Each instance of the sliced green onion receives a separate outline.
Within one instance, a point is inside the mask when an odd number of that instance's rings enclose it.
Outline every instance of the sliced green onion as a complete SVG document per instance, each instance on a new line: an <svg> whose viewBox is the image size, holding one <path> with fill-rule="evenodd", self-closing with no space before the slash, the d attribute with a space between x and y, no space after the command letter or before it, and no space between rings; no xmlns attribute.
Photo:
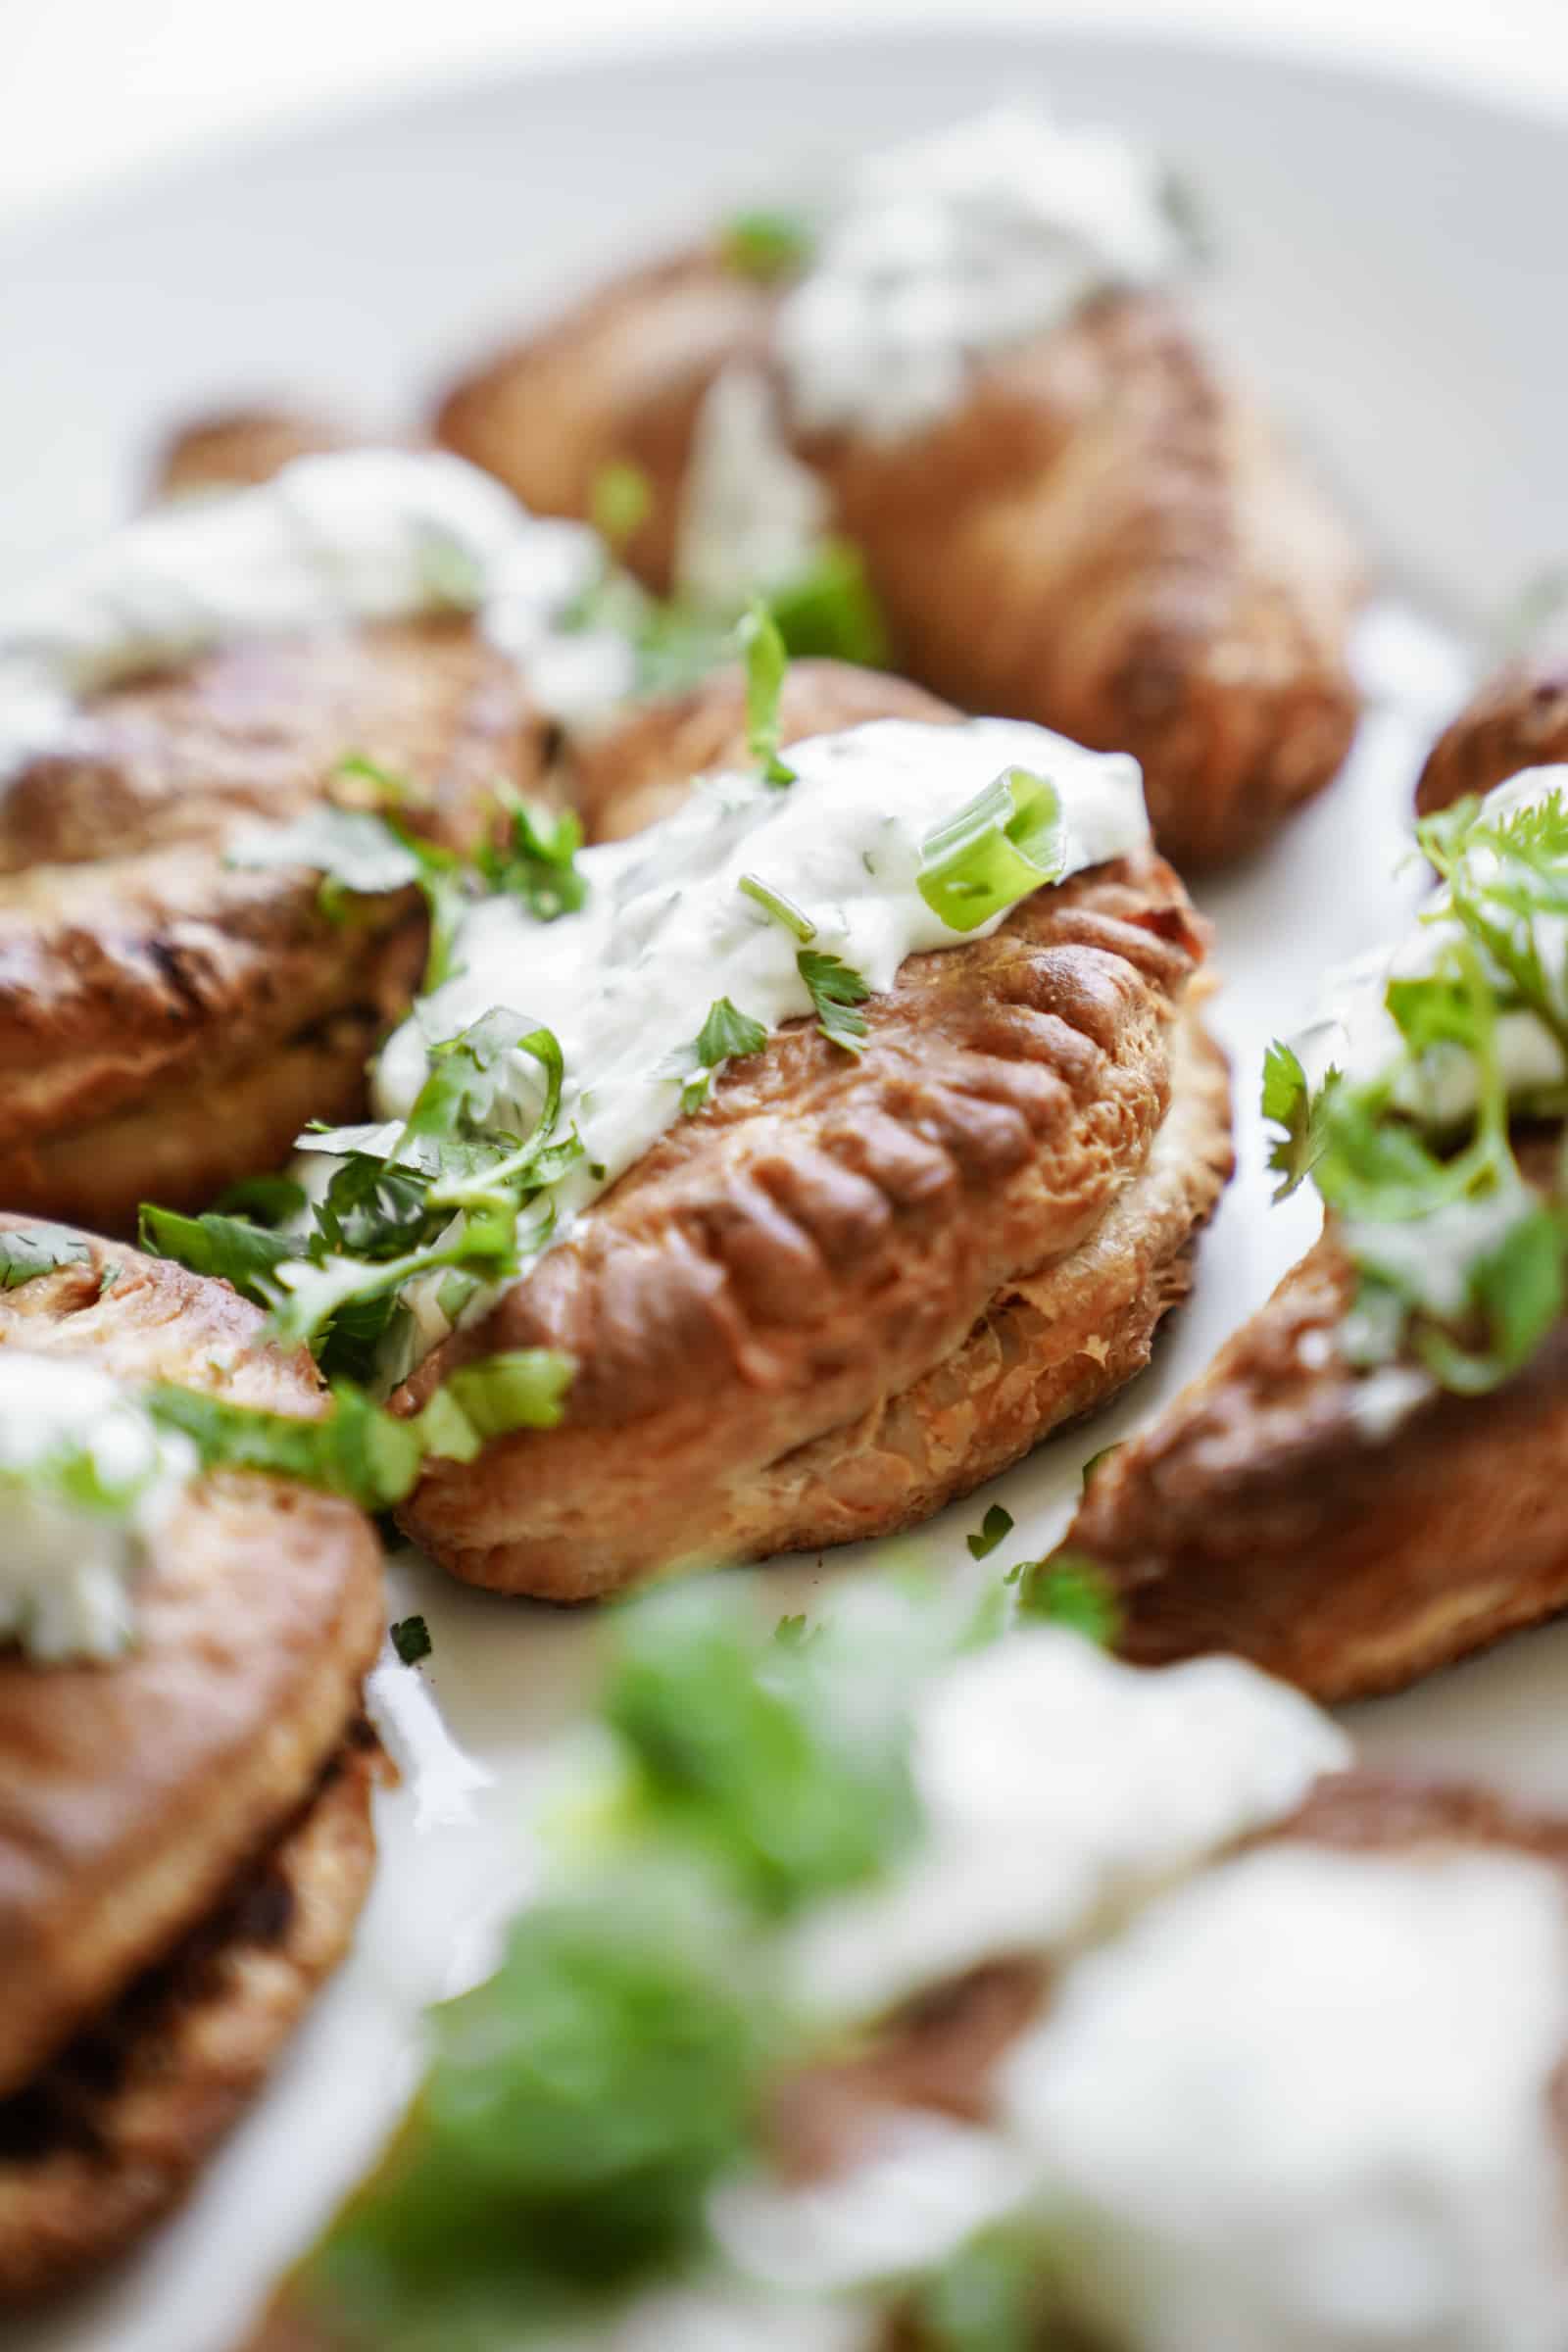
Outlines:
<svg viewBox="0 0 1568 2352"><path fill-rule="evenodd" d="M918 887L923 900L950 929L967 933L1061 876L1065 861L1065 834L1059 796L1052 782L1021 767L1005 769L951 820L928 834L922 844Z"/></svg>
<svg viewBox="0 0 1568 2352"><path fill-rule="evenodd" d="M795 904L750 873L740 876L738 889L794 935L804 946L816 936L816 926Z"/></svg>

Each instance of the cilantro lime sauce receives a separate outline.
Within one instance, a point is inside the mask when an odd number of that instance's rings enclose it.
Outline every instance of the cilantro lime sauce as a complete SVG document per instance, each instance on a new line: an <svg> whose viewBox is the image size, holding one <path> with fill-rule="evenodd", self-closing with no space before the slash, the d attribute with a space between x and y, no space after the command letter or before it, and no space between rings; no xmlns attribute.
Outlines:
<svg viewBox="0 0 1568 2352"><path fill-rule="evenodd" d="M959 934L935 913L917 890L923 838L1010 766L1047 776L1059 794L1065 875L1134 851L1149 838L1139 769L1130 757L1094 754L1026 722L976 720L950 726L885 720L790 747L795 781L783 790L739 773L707 779L678 812L632 839L584 852L578 864L589 885L583 908L545 925L506 894L480 902L465 917L454 949L455 976L419 1005L383 1051L374 1079L378 1109L389 1122L407 1117L439 1046L498 1006L556 1033L566 1064L561 1129L575 1123L585 1153L554 1189L558 1232L653 1146L682 1112L683 1091L697 1066L694 1044L717 999L769 1032L814 1009L799 961L806 925L812 953L841 958L876 993L890 990L906 957L985 935L1001 917ZM525 1131L541 1081L536 1062L513 1053L511 1078L497 1090L495 1126ZM793 911L794 929L742 888L752 880Z"/></svg>
<svg viewBox="0 0 1568 2352"><path fill-rule="evenodd" d="M1166 176L1156 159L1119 134L1099 126L1060 124L1036 108L1007 106L866 158L855 168L825 225L811 264L781 305L774 335L792 423L806 431L845 429L887 440L926 427L959 405L973 363L1061 322L1101 289L1156 283L1181 265L1185 242L1169 207Z"/></svg>
<svg viewBox="0 0 1568 2352"><path fill-rule="evenodd" d="M93 1365L8 1347L0 1352L0 1510L6 1534L0 1548L0 1642L16 1640L38 1664L109 1659L128 1647L135 1635L134 1588L152 1540L196 1468L195 1450L184 1437L159 1429L141 1407Z"/></svg>
<svg viewBox="0 0 1568 2352"><path fill-rule="evenodd" d="M492 478L445 452L354 451L298 460L269 482L192 503L179 502L140 517L57 572L0 619L0 781L32 758L69 748L73 710L84 696L236 640L313 631L444 612L480 613L486 633L517 662L540 707L566 720L617 702L633 683L631 650L616 632L572 626L573 612L606 575L607 558L601 540L585 526L534 517Z"/></svg>
<svg viewBox="0 0 1568 2352"><path fill-rule="evenodd" d="M1064 1976L1049 2015L1004 2061L1001 2105L1008 2132L1036 2155L1057 2222L1052 2237L1074 2306L1114 2341L1152 2352L1265 2344L1282 2352L1330 2352L1374 2344L1413 2352L1551 2352L1568 2338L1568 2268L1551 2091L1568 2043L1568 1902L1557 1871L1522 1854L1362 1855L1286 1843L1239 1857L1164 1895Z"/></svg>

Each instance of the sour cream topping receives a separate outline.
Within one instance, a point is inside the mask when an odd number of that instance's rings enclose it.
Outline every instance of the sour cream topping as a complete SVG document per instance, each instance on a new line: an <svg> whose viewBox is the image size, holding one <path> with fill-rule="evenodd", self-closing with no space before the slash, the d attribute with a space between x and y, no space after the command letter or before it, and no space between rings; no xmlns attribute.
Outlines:
<svg viewBox="0 0 1568 2352"><path fill-rule="evenodd" d="M1059 124L1035 107L1008 105L864 159L850 172L809 268L782 304L774 332L793 422L804 430L846 429L888 440L925 427L958 405L973 362L1057 324L1102 287L1157 283L1181 265L1186 243L1170 209L1163 166L1143 148L1103 126Z"/></svg>
<svg viewBox="0 0 1568 2352"><path fill-rule="evenodd" d="M818 1907L796 1933L789 1971L802 2006L831 2015L872 2014L995 1956L1022 1952L1056 1954L1085 1939L1115 1913L1239 1836L1292 1812L1318 1777L1346 1767L1351 1751L1345 1735L1300 1694L1236 1659L1213 1656L1152 1673L1126 1666L1075 1635L1030 1629L961 1659L923 1693L915 1715L914 1773L927 1830L918 1854L883 1887Z"/></svg>
<svg viewBox="0 0 1568 2352"><path fill-rule="evenodd" d="M5 1532L0 1548L0 1642L16 1639L38 1664L112 1658L129 1645L135 1635L134 1588L153 1539L198 1465L195 1450L185 1437L159 1429L143 1409L94 1365L8 1347L0 1351L0 1510Z"/></svg>
<svg viewBox="0 0 1568 2352"><path fill-rule="evenodd" d="M541 925L512 897L481 901L464 921L454 954L460 969L390 1040L376 1070L377 1106L389 1122L405 1118L427 1073L429 1050L500 1005L555 1032L565 1057L562 1132L574 1121L586 1154L557 1188L558 1230L650 1149L679 1114L693 1045L714 1001L723 997L769 1031L814 1009L798 962L802 940L740 887L750 877L791 904L815 929L809 948L847 961L876 993L890 989L906 957L984 936L1002 917L960 935L931 910L917 889L922 840L1010 766L1047 776L1060 795L1067 874L1135 850L1149 838L1138 765L1127 756L1094 754L1030 723L975 719L951 726L885 720L790 747L795 783L781 791L744 774L710 778L675 814L629 840L587 851L578 861L591 886L582 910ZM513 1054L514 1069L496 1105L497 1125L525 1131L540 1076L528 1056ZM386 1128L367 1148L392 1149L397 1129Z"/></svg>
<svg viewBox="0 0 1568 2352"><path fill-rule="evenodd" d="M608 558L596 534L582 525L534 517L492 478L446 452L353 451L299 459L269 482L194 503L178 502L137 519L45 580L0 620L0 780L32 758L69 747L73 711L82 697L234 640L313 631L445 612L481 613L486 633L516 662L540 705L564 719L612 703L632 689L634 657L619 634L570 626L574 607L605 575Z"/></svg>
<svg viewBox="0 0 1568 2352"><path fill-rule="evenodd" d="M1002 2105L1008 2130L1038 2156L1055 2255L1075 2308L1139 2352L1340 2352L1372 2344L1400 2352L1554 2352L1568 2337L1568 2247L1562 2221L1562 2158L1553 2136L1548 2089L1568 2046L1568 1903L1557 1872L1521 1854L1448 1852L1394 1858L1285 1844L1238 1857L1167 1894L1067 1974L1049 2014L1004 2064Z"/></svg>

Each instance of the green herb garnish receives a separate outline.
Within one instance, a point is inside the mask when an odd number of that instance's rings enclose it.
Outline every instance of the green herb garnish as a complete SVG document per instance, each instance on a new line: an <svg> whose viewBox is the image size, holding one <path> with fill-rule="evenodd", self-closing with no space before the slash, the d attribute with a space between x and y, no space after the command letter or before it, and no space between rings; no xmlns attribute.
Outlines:
<svg viewBox="0 0 1568 2352"><path fill-rule="evenodd" d="M816 936L816 926L794 903L754 875L744 874L739 879L737 888L804 944Z"/></svg>
<svg viewBox="0 0 1568 2352"><path fill-rule="evenodd" d="M1121 1613L1114 1590L1103 1569L1088 1555L1064 1547L1043 1559L1019 1564L1004 1581L1015 1587L1019 1619L1050 1623L1080 1634L1102 1646L1112 1645L1120 1629Z"/></svg>
<svg viewBox="0 0 1568 2352"><path fill-rule="evenodd" d="M1060 879L1067 852L1059 796L1050 780L1015 766L1004 771L947 823L933 829L922 842L918 886L922 899L950 929L970 932L1043 886Z"/></svg>
<svg viewBox="0 0 1568 2352"><path fill-rule="evenodd" d="M345 919L355 899L383 897L413 887L423 894L430 918L430 943L422 987L427 994L450 975L453 941L466 892L463 862L454 853L417 837L392 816L324 802L285 825L258 827L234 842L227 851L226 862L244 868L304 867L319 872L318 900L322 912L334 921Z"/></svg>
<svg viewBox="0 0 1568 2352"><path fill-rule="evenodd" d="M978 1531L970 1532L966 1539L967 1547L972 1558L978 1560L984 1558L1000 1544L1012 1530L1014 1522L1010 1513L1001 1504L993 1504L987 1510Z"/></svg>
<svg viewBox="0 0 1568 2352"><path fill-rule="evenodd" d="M1560 1162L1545 1192L1526 1181L1512 1146L1515 1113L1559 1117L1568 1105L1568 1079L1511 1101L1499 1036L1502 1020L1532 1019L1568 1068L1568 1015L1561 926L1568 913L1568 808L1554 791L1514 808L1463 803L1421 824L1418 839L1445 884L1421 918L1428 951L1423 967L1392 978L1383 1000L1396 1034L1383 1067L1355 1080L1331 1070L1314 1090L1289 1049L1274 1048L1264 1067L1264 1113L1284 1131L1270 1157L1289 1192L1308 1169L1360 1278L1355 1299L1340 1330L1344 1354L1361 1366L1408 1353L1443 1386L1470 1395L1492 1389L1526 1363L1563 1311L1568 1248L1568 1195Z"/></svg>
<svg viewBox="0 0 1568 2352"><path fill-rule="evenodd" d="M765 1025L743 1013L725 997L714 1001L693 1045L672 1054L667 1075L681 1079L681 1102L684 1112L693 1113L707 1101L713 1079L729 1060L755 1054L766 1045L768 1033Z"/></svg>
<svg viewBox="0 0 1568 2352"><path fill-rule="evenodd" d="M242 1296L264 1306L271 1306L277 1298L276 1266L297 1253L299 1243L241 1217L209 1212L190 1217L144 1201L138 1210L138 1246L150 1253L178 1263L199 1274L225 1280Z"/></svg>
<svg viewBox="0 0 1568 2352"><path fill-rule="evenodd" d="M753 209L733 216L720 230L719 253L727 269L765 284L798 273L809 264L816 240L808 220L803 213L772 209Z"/></svg>
<svg viewBox="0 0 1568 2352"><path fill-rule="evenodd" d="M416 1614L391 1624L388 1634L396 1655L405 1666L414 1666L432 1653L433 1646L425 1618Z"/></svg>
<svg viewBox="0 0 1568 2352"><path fill-rule="evenodd" d="M748 750L766 784L782 789L795 782L795 771L779 759L780 703L789 659L781 635L766 606L755 600L737 634L746 659Z"/></svg>
<svg viewBox="0 0 1568 2352"><path fill-rule="evenodd" d="M488 889L519 898L537 919L548 922L581 907L588 895L588 882L574 861L583 840L581 822L571 810L550 811L532 806L510 790L500 796L509 815L508 837L502 845L489 844L480 850L475 864Z"/></svg>
<svg viewBox="0 0 1568 2352"><path fill-rule="evenodd" d="M92 1254L87 1245L66 1227L45 1223L0 1230L0 1291L12 1290L68 1265L89 1263Z"/></svg>
<svg viewBox="0 0 1568 2352"><path fill-rule="evenodd" d="M810 995L821 1034L830 1042L857 1055L863 1052L867 1028L865 1016L854 1008L868 999L872 991L862 975L833 956L804 948L797 958L799 972Z"/></svg>

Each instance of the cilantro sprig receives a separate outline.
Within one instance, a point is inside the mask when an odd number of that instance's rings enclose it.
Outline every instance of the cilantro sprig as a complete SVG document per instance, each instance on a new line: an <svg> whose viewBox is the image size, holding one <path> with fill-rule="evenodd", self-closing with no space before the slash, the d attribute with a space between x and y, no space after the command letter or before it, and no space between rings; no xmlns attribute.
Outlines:
<svg viewBox="0 0 1568 2352"><path fill-rule="evenodd" d="M1519 1118L1560 1117L1568 1106L1568 807L1557 790L1523 803L1461 803L1420 825L1418 838L1444 885L1422 916L1423 954L1383 992L1396 1044L1370 1076L1329 1071L1314 1089L1291 1049L1274 1047L1264 1066L1263 1113L1281 1131L1269 1156L1285 1195L1309 1172L1358 1273L1357 1295L1340 1333L1343 1352L1361 1367L1407 1354L1443 1386L1464 1394L1484 1394L1523 1367L1562 1313L1568 1292L1568 1187L1560 1152L1546 1186L1526 1177L1515 1149ZM1564 1080L1511 1089L1501 1026L1523 1017L1558 1059Z"/></svg>
<svg viewBox="0 0 1568 2352"><path fill-rule="evenodd" d="M0 1292L17 1289L31 1281L69 1265L90 1262L91 1252L86 1243L67 1228L46 1222L0 1230Z"/></svg>
<svg viewBox="0 0 1568 2352"><path fill-rule="evenodd" d="M806 948L797 956L798 970L810 996L820 1032L828 1041L857 1055L863 1052L867 1031L866 1017L856 1008L869 998L872 990L863 975L832 955Z"/></svg>

